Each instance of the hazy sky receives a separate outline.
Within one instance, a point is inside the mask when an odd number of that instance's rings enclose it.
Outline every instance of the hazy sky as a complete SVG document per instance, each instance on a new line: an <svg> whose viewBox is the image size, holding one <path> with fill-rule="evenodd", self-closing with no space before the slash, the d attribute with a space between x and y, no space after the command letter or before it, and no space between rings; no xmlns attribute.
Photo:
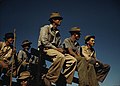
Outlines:
<svg viewBox="0 0 120 86"><path fill-rule="evenodd" d="M37 48L37 42L39 34L39 28L45 24L49 24L48 20L51 12L56 12L54 11L60 12L60 13L63 18L62 25L58 28L61 32L62 42L65 38L70 36L69 32L68 32L71 27L77 26L81 28L81 33L82 33L81 37L79 41L80 45L84 45L84 36L89 35L87 34L95 35L96 37L96 44L94 48L96 49L97 53L97 58L103 62L111 65L111 69L107 77L103 83L102 82L101 86L120 86L120 54L120 45L120 35L119 37L120 29L120 0L0 0L0 40L4 41L3 40L4 34L8 32L13 32L14 27L15 28L16 28L17 39L16 37L17 50L21 49L21 43L24 39L28 39L33 42L32 47ZM73 84L73 86L78 86L75 84Z"/></svg>

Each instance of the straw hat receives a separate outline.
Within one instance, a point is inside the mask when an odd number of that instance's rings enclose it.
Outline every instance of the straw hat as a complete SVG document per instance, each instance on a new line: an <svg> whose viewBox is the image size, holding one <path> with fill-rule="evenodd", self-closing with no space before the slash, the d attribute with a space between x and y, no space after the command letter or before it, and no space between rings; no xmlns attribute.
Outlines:
<svg viewBox="0 0 120 86"><path fill-rule="evenodd" d="M86 37L85 35L85 39L84 37L85 41L89 41L90 38L94 38L95 40L95 36L91 35L87 35Z"/></svg>
<svg viewBox="0 0 120 86"><path fill-rule="evenodd" d="M21 46L28 45L32 44L33 43L28 40L25 40L23 41Z"/></svg>
<svg viewBox="0 0 120 86"><path fill-rule="evenodd" d="M33 76L31 76L29 71L23 71L22 73L21 71L19 78L17 79L24 79L32 77Z"/></svg>
<svg viewBox="0 0 120 86"><path fill-rule="evenodd" d="M72 32L80 32L80 28L78 27L72 27L69 32L71 33Z"/></svg>
<svg viewBox="0 0 120 86"><path fill-rule="evenodd" d="M58 19L62 20L63 19L59 13L58 12L55 12L51 13L50 17L49 22L50 20L56 18L54 19Z"/></svg>

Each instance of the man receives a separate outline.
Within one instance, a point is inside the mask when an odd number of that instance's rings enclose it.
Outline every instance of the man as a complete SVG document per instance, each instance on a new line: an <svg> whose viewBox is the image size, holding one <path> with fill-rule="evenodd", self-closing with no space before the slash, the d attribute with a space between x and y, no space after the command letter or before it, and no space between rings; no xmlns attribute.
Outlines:
<svg viewBox="0 0 120 86"><path fill-rule="evenodd" d="M58 31L57 27L60 26L62 19L63 19L58 12L54 12L52 13L51 13L49 21L50 21L50 25L46 25L42 27L40 33L38 41L38 47L43 46L44 48L44 53L45 51L47 55L50 56L50 57L53 61L51 66L50 66L48 71L45 77L46 78L49 80L50 80L51 83L56 83L56 82L58 79L60 75L60 73L63 67L63 64L65 64L65 68L63 73L66 79L67 84L72 84L72 80L73 80L74 73L76 66L76 59L70 55L68 54L64 55L63 53L64 53L62 48L61 47L61 39L59 29Z"/></svg>
<svg viewBox="0 0 120 86"><path fill-rule="evenodd" d="M18 68L19 74L18 72L18 76L22 71L26 71L30 68L28 68L29 66L29 62L31 58L31 53L30 55L29 50L31 47L32 42L29 41L29 40L25 40L21 43L23 44L21 45L23 49L19 51L18 56L18 60L20 64Z"/></svg>
<svg viewBox="0 0 120 86"><path fill-rule="evenodd" d="M103 82L107 75L110 69L110 66L107 64L103 64L102 62L98 61L96 57L96 53L93 47L95 43L95 36L87 35L85 38L85 43L86 45L81 46L81 52L82 56L84 56L87 62L94 65L95 71L96 69L97 79L98 81Z"/></svg>
<svg viewBox="0 0 120 86"><path fill-rule="evenodd" d="M23 71L23 73L22 71L18 77L17 81L19 84L19 86L32 86L30 82L31 82L32 77L29 71Z"/></svg>
<svg viewBox="0 0 120 86"><path fill-rule="evenodd" d="M13 55L15 54L16 50L17 49L13 48L14 36L14 34L12 33L6 33L5 36L4 40L6 40L4 42L0 42L0 77L2 72L3 73L5 74L2 76L2 78L4 82L3 84L9 84L9 76L7 76L7 73L9 75L10 71L11 70L9 70L13 61L12 58ZM7 78L4 78L5 77Z"/></svg>
<svg viewBox="0 0 120 86"><path fill-rule="evenodd" d="M66 52L67 53L73 56L77 59L77 66L79 81L79 86L98 86L98 85L95 72L94 67L92 65L88 65L85 59L86 58L81 57L80 54L80 46L78 42L76 41L79 40L81 32L80 34L80 28L78 27L73 27L73 29L72 27L70 31L69 31L71 35L70 37L65 39L63 43L63 46Z"/></svg>

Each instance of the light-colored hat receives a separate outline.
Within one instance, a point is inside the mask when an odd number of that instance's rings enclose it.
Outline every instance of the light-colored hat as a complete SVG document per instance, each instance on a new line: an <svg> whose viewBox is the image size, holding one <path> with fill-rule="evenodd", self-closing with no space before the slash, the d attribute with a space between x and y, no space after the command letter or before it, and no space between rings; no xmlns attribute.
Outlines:
<svg viewBox="0 0 120 86"><path fill-rule="evenodd" d="M50 14L50 18L49 21L54 18L57 18L61 20L63 19L59 13L58 12L54 12Z"/></svg>
<svg viewBox="0 0 120 86"><path fill-rule="evenodd" d="M71 28L69 32L80 32L80 28L78 27L75 27Z"/></svg>
<svg viewBox="0 0 120 86"><path fill-rule="evenodd" d="M17 79L24 79L32 77L33 76L31 76L29 71L23 71L22 73L21 71L19 78Z"/></svg>
<svg viewBox="0 0 120 86"><path fill-rule="evenodd" d="M23 46L29 44L29 45L33 43L28 40L25 40L23 41L21 46Z"/></svg>
<svg viewBox="0 0 120 86"><path fill-rule="evenodd" d="M87 35L86 37L85 35L85 39L84 37L85 41L90 41L87 39L94 38L96 37L92 35Z"/></svg>

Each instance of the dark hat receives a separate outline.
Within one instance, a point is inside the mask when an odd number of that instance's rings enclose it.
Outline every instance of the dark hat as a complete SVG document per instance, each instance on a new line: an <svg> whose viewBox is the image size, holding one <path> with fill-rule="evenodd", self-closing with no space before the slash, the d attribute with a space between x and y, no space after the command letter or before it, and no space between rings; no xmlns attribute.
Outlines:
<svg viewBox="0 0 120 86"><path fill-rule="evenodd" d="M32 77L33 76L31 76L29 71L25 71L21 72L19 77L17 78L20 79L24 79Z"/></svg>
<svg viewBox="0 0 120 86"><path fill-rule="evenodd" d="M72 32L80 32L80 28L78 27L72 27L69 32L71 33Z"/></svg>
<svg viewBox="0 0 120 86"><path fill-rule="evenodd" d="M63 19L59 13L58 12L54 12L50 14L50 17L49 21L52 19L58 19L62 20Z"/></svg>
<svg viewBox="0 0 120 86"><path fill-rule="evenodd" d="M25 40L23 41L21 46L28 45L32 44L33 43L28 40Z"/></svg>
<svg viewBox="0 0 120 86"><path fill-rule="evenodd" d="M15 39L14 38L14 34L12 33L6 33L5 36L4 40L5 38L5 40L11 38Z"/></svg>
<svg viewBox="0 0 120 86"><path fill-rule="evenodd" d="M85 41L89 41L91 39L89 38L94 38L95 40L95 36L91 35L87 35L86 37L85 35L85 39L84 37Z"/></svg>

